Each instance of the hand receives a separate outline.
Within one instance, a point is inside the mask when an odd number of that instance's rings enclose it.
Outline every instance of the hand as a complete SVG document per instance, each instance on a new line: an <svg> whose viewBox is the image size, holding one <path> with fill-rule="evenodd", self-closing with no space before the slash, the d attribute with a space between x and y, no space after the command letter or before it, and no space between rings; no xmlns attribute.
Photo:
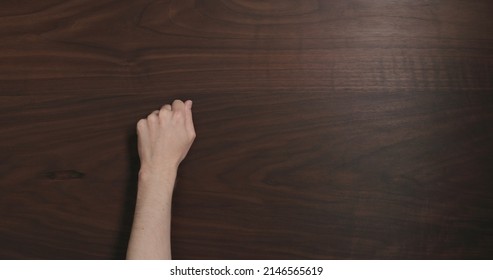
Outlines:
<svg viewBox="0 0 493 280"><path fill-rule="evenodd" d="M196 136L192 118L192 101L188 100L184 103L180 100L175 100L172 105L166 104L159 110L154 111L145 119L139 120L137 124L138 144L138 150L141 163L141 171L158 174L166 170L166 168L177 168L181 162L186 156Z"/></svg>

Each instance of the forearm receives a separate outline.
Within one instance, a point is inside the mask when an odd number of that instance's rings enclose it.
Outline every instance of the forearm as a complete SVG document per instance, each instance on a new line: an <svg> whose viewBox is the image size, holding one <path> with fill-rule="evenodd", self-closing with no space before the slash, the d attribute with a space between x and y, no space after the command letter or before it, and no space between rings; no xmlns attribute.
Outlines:
<svg viewBox="0 0 493 280"><path fill-rule="evenodd" d="M176 178L177 168L169 167L162 172L154 173L147 170L140 170L139 175L138 191L132 231L127 252L127 259L171 259L170 234L171 212L172 193Z"/></svg>
<svg viewBox="0 0 493 280"><path fill-rule="evenodd" d="M172 105L168 104L162 106L160 110L155 110L144 119L140 119L137 124L138 150L141 166L139 174L138 191L133 224L127 252L127 259L171 259L170 235L171 215L171 202L178 166L187 154L196 136L192 118L192 101L188 99L185 103L180 100L175 100Z"/></svg>

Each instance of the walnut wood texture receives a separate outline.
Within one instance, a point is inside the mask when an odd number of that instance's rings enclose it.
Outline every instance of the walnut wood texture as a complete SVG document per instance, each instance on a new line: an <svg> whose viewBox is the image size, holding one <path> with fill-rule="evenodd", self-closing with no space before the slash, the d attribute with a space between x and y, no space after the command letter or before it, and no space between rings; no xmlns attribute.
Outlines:
<svg viewBox="0 0 493 280"><path fill-rule="evenodd" d="M176 98L193 100L197 139L179 171L173 207L172 248L176 259L492 259L493 255L493 1L274 0L81 1L48 0L44 1L0 1L0 259L124 259L132 219L139 162L137 153L135 127L138 120Z"/></svg>

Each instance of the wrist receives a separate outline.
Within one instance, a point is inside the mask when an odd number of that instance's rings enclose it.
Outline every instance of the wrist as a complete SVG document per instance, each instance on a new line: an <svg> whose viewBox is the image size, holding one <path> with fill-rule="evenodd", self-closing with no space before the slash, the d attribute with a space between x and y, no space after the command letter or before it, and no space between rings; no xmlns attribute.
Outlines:
<svg viewBox="0 0 493 280"><path fill-rule="evenodd" d="M158 169L142 167L139 171L139 189L142 187L148 189L150 188L155 189L162 189L166 190L171 193L173 191L176 178L177 174L177 168L170 166L168 167L160 168Z"/></svg>
<svg viewBox="0 0 493 280"><path fill-rule="evenodd" d="M143 165L140 167L139 174L139 179L152 180L162 180L162 178L175 177L178 169L178 167L174 165L170 164L168 164L158 167L154 167Z"/></svg>

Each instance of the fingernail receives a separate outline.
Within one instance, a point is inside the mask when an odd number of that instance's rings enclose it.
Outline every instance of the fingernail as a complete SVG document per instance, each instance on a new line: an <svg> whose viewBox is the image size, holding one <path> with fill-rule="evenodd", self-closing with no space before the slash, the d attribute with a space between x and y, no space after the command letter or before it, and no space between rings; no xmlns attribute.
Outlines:
<svg viewBox="0 0 493 280"><path fill-rule="evenodd" d="M189 107L191 110L193 102L192 100L188 100L190 101L189 103Z"/></svg>

